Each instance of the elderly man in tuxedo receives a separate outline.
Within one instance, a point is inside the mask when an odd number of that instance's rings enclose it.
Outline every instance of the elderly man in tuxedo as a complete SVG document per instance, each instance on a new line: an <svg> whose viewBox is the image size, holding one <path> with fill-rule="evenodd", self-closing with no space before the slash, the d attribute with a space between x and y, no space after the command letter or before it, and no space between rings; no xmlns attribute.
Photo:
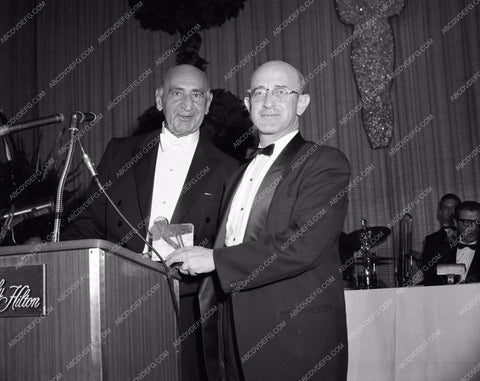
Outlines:
<svg viewBox="0 0 480 381"><path fill-rule="evenodd" d="M199 295L202 313L208 313L208 308L219 308L218 321L213 317L204 319L204 341L209 380L296 381L305 376L310 380L335 381L346 380L348 353L345 307L338 249L338 241L347 209L347 198L342 196L349 180L350 170L348 160L339 150L305 141L299 132L299 116L303 114L310 101L309 95L302 92L304 81L302 75L287 62L271 61L262 65L254 72L245 102L259 134L260 145L245 164L234 173L227 183L219 229L213 250L196 246L177 250L166 259L168 264L180 264L180 272L192 275L208 273L213 274L201 286ZM213 362L216 353L220 353L218 365Z"/></svg>
<svg viewBox="0 0 480 381"><path fill-rule="evenodd" d="M137 227L143 236L147 238L147 227L151 227L156 217L164 217L171 223L192 223L194 227L194 244L211 247L214 241L214 235L220 210L220 204L225 180L237 166L236 161L216 148L200 130L203 119L208 112L212 97L207 79L203 72L191 65L179 65L169 70L161 87L156 92L156 103L159 110L164 112L165 122L161 129L145 135L123 138L114 138L109 144L98 167L99 176L102 182L112 181L107 192L130 222ZM115 243L124 242L123 237L129 236L130 229L103 196L94 199L94 203L76 218L62 235L62 240L92 238L104 239ZM182 379L196 381L206 379L201 350L200 334L198 330L182 343ZM180 284L181 332L186 331L199 317L196 296L199 279L186 276ZM145 243L134 235L124 243L125 247L140 253L144 250ZM95 194L96 188L92 183L87 194Z"/></svg>

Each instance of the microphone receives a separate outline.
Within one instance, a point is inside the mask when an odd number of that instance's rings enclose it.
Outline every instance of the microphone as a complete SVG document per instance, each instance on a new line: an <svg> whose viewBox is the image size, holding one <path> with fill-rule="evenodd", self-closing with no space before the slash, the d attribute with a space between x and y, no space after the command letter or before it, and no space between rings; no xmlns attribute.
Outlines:
<svg viewBox="0 0 480 381"><path fill-rule="evenodd" d="M13 209L7 208L0 210L0 220L5 219L11 216L13 217L22 216L26 218L30 218L37 217L41 215L52 213L54 209L54 205L53 200L49 199L48 200L40 201L39 202L26 204Z"/></svg>
<svg viewBox="0 0 480 381"><path fill-rule="evenodd" d="M11 125L13 126L4 125L0 127L0 137L16 132L21 131L32 128L37 127L43 126L56 123L60 123L64 121L64 116L61 112L57 114L53 115L36 119L22 123Z"/></svg>
<svg viewBox="0 0 480 381"><path fill-rule="evenodd" d="M90 112L86 112L76 111L79 117L79 122L91 122L96 120L97 119L97 115L94 113Z"/></svg>

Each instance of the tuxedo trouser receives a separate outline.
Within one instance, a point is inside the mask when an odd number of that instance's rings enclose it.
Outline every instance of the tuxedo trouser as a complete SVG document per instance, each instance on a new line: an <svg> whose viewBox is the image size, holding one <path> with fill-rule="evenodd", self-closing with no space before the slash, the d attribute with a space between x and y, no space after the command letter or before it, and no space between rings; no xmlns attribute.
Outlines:
<svg viewBox="0 0 480 381"><path fill-rule="evenodd" d="M182 342L181 349L181 362L182 374L181 381L206 381L208 380L203 359L200 329L197 329ZM180 296L180 326L181 335L189 330L198 320L200 313L198 310L198 304L195 295Z"/></svg>
<svg viewBox="0 0 480 381"><path fill-rule="evenodd" d="M233 317L233 311L232 307L231 296L229 295L223 303L222 312L220 322L220 338L222 342L223 352L220 354L223 358L225 375L222 377L224 381L245 381L242 370L241 364L235 332Z"/></svg>

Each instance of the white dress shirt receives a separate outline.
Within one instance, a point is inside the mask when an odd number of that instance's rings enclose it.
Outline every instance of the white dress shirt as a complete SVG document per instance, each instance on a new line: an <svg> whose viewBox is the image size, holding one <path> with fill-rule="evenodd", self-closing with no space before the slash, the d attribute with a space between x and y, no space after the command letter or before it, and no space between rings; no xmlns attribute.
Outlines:
<svg viewBox="0 0 480 381"><path fill-rule="evenodd" d="M475 250L469 247L466 247L461 249L457 247L456 256L456 263L459 264L465 264L466 270L466 275L461 277L460 282L466 281L465 280L469 270L475 254ZM472 244L476 244L476 241L471 243Z"/></svg>
<svg viewBox="0 0 480 381"><path fill-rule="evenodd" d="M298 132L298 129L282 137L273 143L274 149L271 156L261 154L257 155L247 167L234 195L227 220L226 227L226 231L225 246L233 246L242 243L250 214L255 197L264 178L271 166L286 146Z"/></svg>
<svg viewBox="0 0 480 381"><path fill-rule="evenodd" d="M199 131L186 136L178 137L174 135L163 125L160 137L160 142L156 160L149 225L149 231L157 217L164 217L170 223L188 173L199 139ZM148 251L145 245L144 252Z"/></svg>

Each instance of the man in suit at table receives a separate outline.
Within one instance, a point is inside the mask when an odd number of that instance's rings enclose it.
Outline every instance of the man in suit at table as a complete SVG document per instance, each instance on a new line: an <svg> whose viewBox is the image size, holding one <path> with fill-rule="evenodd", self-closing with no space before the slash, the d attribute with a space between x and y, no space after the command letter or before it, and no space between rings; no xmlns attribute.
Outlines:
<svg viewBox="0 0 480 381"><path fill-rule="evenodd" d="M345 307L338 249L338 240L342 229L347 208L346 190L350 174L349 162L339 150L305 141L299 133L299 119L309 104L310 96L302 93L304 82L302 75L292 66L282 61L270 61L260 66L253 74L249 94L244 100L260 136L260 148L255 156L233 174L227 183L221 221L213 250L199 247L179 249L167 258L167 264L180 263L180 272L193 275L213 272L211 277L201 285L199 294L202 312L206 312L213 302L212 286L217 285L216 295L219 300L218 330L213 329L217 322L214 318L205 319L204 326L205 353L214 354L218 333L220 337L220 364L207 363L210 380L270 380L295 381L308 374L310 380L335 381L346 380L348 358Z"/></svg>
<svg viewBox="0 0 480 381"><path fill-rule="evenodd" d="M169 70L161 87L156 92L157 109L164 111L165 121L162 130L139 136L111 139L98 167L99 176L103 184L112 180L108 193L129 221L147 238L147 226L151 227L155 218L163 216L171 223L192 223L194 227L194 244L212 247L219 214L224 182L238 165L236 161L216 148L200 131L200 126L209 109L212 98L206 76L202 71L190 65L180 65ZM141 253L146 245L135 235L124 243L125 237L131 236L130 229L104 197L95 198L93 204L79 215L62 235L62 240L93 238L103 239L116 243L120 242L129 249ZM200 334L198 329L182 343L182 380L206 380L201 348ZM199 279L185 275L180 285L181 333L187 331L199 318L196 296ZM98 188L92 182L88 191L88 195L94 195Z"/></svg>
<svg viewBox="0 0 480 381"><path fill-rule="evenodd" d="M454 212L455 208L461 201L458 196L452 193L447 193L441 197L438 206L437 213L437 217L442 227L437 231L425 237L424 248L422 256L422 261L423 265L426 270L424 276L424 285L432 285L441 279L436 278L436 269L435 262L436 248L447 244L455 239L457 234L456 228L454 222Z"/></svg>
<svg viewBox="0 0 480 381"><path fill-rule="evenodd" d="M455 207L455 216L454 221L458 234L454 240L435 247L433 254L437 257L437 264L465 264L467 274L458 281L462 283L467 283L480 282L480 247L478 243L480 227L480 203L473 201L466 201L459 204ZM426 280L426 285L438 285L446 283L444 278L436 275L436 267L434 265L435 275Z"/></svg>

